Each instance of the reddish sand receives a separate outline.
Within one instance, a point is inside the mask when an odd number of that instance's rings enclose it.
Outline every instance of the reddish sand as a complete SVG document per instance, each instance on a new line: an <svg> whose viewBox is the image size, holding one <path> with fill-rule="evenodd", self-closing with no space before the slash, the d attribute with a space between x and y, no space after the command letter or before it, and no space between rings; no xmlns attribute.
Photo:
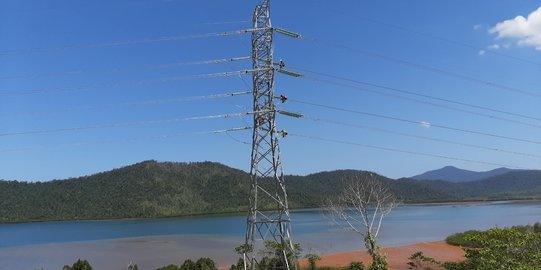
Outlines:
<svg viewBox="0 0 541 270"><path fill-rule="evenodd" d="M408 269L407 262L410 260L408 259L414 252L421 251L427 256L441 262L450 261L460 261L464 259L464 253L461 248L447 244L445 241L439 241L435 242L423 242L405 246L382 248L383 253L387 255L390 270L404 270ZM362 261L367 266L372 262L366 251L362 251L357 251L345 252L326 255L322 256L321 260L317 261L317 266L328 266L341 267L349 265L350 262L355 261ZM307 261L305 260L301 260L301 267L307 267Z"/></svg>

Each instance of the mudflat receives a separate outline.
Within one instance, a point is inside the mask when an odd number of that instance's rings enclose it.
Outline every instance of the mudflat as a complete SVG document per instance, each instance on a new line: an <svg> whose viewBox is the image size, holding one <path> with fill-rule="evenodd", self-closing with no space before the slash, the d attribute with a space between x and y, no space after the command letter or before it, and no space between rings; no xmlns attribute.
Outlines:
<svg viewBox="0 0 541 270"><path fill-rule="evenodd" d="M201 257L210 257L221 267L230 266L238 257L233 248L239 245L238 237L187 235L170 235L166 236L139 237L77 242L57 243L1 248L0 253L0 270L32 270L36 269L53 270L60 270L66 264L72 265L78 258L88 260L95 269L125 269L130 262L136 263L140 269L155 269L170 264L180 264L186 259L196 260ZM205 240L201 241L203 236Z"/></svg>
<svg viewBox="0 0 541 270"><path fill-rule="evenodd" d="M447 244L445 241L438 241L434 242L422 242L409 245L382 248L383 253L387 255L390 270L407 270L408 268L407 264L409 260L408 258L414 253L419 251L423 252L426 256L431 257L438 261L444 262L449 261L459 261L464 260L464 252L461 248ZM353 261L361 261L367 266L371 263L371 259L368 253L363 250L356 250L358 251L343 252L335 253L321 256L321 260L316 262L318 266L331 266L335 267L342 266L346 266ZM307 261L302 259L301 264L302 267L307 266Z"/></svg>

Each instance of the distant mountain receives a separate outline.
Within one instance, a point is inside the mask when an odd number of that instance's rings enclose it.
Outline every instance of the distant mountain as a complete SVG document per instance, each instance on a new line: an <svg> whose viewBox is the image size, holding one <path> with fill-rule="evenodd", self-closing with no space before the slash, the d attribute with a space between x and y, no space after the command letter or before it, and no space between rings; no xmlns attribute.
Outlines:
<svg viewBox="0 0 541 270"><path fill-rule="evenodd" d="M179 163L146 161L132 165L102 173L71 179L32 183L13 181L0 181L0 222L16 222L58 220L132 218L145 218L247 211L250 180L249 173L212 162ZM512 172L473 182L453 183L437 180L420 180L406 179L394 180L375 174L376 178L389 186L396 196L405 202L434 202L467 200L528 199L534 198L541 199L541 171L525 171ZM293 208L320 207L326 198L336 196L343 188L343 179L351 178L355 175L365 175L371 172L352 170L337 170L312 174L305 176L286 176L289 206Z"/></svg>
<svg viewBox="0 0 541 270"><path fill-rule="evenodd" d="M502 175L516 170L505 168L498 168L490 171L478 172L460 169L452 166L447 166L437 170L428 171L422 174L411 177L410 178L417 180L441 180L455 183L466 182L485 179L495 176Z"/></svg>

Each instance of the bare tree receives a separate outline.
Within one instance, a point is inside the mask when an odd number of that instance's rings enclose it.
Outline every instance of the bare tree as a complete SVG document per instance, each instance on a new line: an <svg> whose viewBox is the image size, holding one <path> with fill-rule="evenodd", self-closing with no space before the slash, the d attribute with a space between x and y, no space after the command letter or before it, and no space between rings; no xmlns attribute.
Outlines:
<svg viewBox="0 0 541 270"><path fill-rule="evenodd" d="M326 208L334 223L340 226L351 230L363 237L364 244L373 260L372 265L369 269L378 270L387 268L387 264L385 256L381 253L376 241L380 231L383 220L399 202L389 188L383 181L377 179L375 175L371 173L359 173L352 177L344 180L344 188L341 194L334 200L328 200Z"/></svg>

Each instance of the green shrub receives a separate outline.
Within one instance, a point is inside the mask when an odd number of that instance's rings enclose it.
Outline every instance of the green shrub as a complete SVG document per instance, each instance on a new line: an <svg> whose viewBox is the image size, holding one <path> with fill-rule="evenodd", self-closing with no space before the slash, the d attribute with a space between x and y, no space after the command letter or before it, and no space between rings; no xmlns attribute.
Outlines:
<svg viewBox="0 0 541 270"><path fill-rule="evenodd" d="M209 258L204 257L199 259L195 262L189 259L185 260L183 264L180 267L176 265L172 264L166 266L161 268L156 269L159 270L217 270L216 264L213 260Z"/></svg>
<svg viewBox="0 0 541 270"><path fill-rule="evenodd" d="M198 269L196 263L189 259L186 259L182 265L181 265L179 269L182 270L196 270Z"/></svg>
<svg viewBox="0 0 541 270"><path fill-rule="evenodd" d="M354 261L356 262L351 262L346 268L346 270L364 270L365 268L364 264L362 263L364 262L360 262Z"/></svg>
<svg viewBox="0 0 541 270"><path fill-rule="evenodd" d="M471 240L470 236L476 235L481 233L481 231L473 230L463 232L454 234L446 238L446 242L449 244L462 247L475 248L480 247L480 243L475 241Z"/></svg>
<svg viewBox="0 0 541 270"><path fill-rule="evenodd" d="M316 254L310 253L303 256L308 260L309 266L308 270L315 270L316 268L316 262L317 260L321 260L321 257Z"/></svg>
<svg viewBox="0 0 541 270"><path fill-rule="evenodd" d="M423 252L416 252L409 257L408 268L408 269L413 270L432 270L442 266L442 264L432 258L428 257L423 254Z"/></svg>
<svg viewBox="0 0 541 270"><path fill-rule="evenodd" d="M179 270L181 269L177 266L173 264L172 264L156 269L159 270Z"/></svg>
<svg viewBox="0 0 541 270"><path fill-rule="evenodd" d="M66 265L61 269L66 270L91 270L93 269L90 264L87 260L84 260L78 259L71 267L67 265Z"/></svg>
<svg viewBox="0 0 541 270"><path fill-rule="evenodd" d="M199 259L198 259L196 263L195 262L196 268L198 270L217 270L217 268L214 261L213 260L209 258L204 257Z"/></svg>
<svg viewBox="0 0 541 270"><path fill-rule="evenodd" d="M475 243L475 247L464 247L466 260L462 262L454 263L444 263L445 268L449 270L468 270L472 269L481 270L497 270L501 269L526 270L537 270L541 269L541 234L533 232L533 226L529 228L521 226L522 227L509 228L505 229L495 228L482 232L471 233L461 238L465 243Z"/></svg>

